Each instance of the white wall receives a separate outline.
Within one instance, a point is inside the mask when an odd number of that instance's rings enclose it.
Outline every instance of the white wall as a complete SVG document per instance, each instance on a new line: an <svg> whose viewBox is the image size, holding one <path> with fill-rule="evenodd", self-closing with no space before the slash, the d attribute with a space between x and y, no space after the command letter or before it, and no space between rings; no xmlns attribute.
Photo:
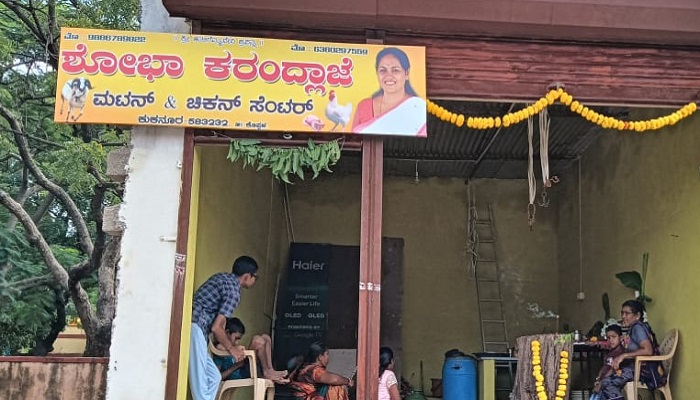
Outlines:
<svg viewBox="0 0 700 400"><path fill-rule="evenodd" d="M107 390L107 400L128 399L163 399L164 394L171 305L175 241L162 241L162 237L175 238L177 231L177 220L181 183L181 162L183 151L184 129L141 127L132 129L132 151L128 166L129 173L125 189L125 196L120 215L126 226L123 237L118 277L117 310L114 322ZM141 30L152 32L170 32L189 33L189 26L181 19L170 18L160 0L141 0Z"/></svg>
<svg viewBox="0 0 700 400"><path fill-rule="evenodd" d="M124 202L121 207L121 216L126 225L123 237L118 277L117 307L113 330L106 398L110 400L163 399L164 395L171 306L177 220L181 182L181 162L183 151L184 129L140 127L132 131L132 150L129 162Z"/></svg>
<svg viewBox="0 0 700 400"><path fill-rule="evenodd" d="M113 330L106 396L107 400L164 399L175 251L175 242L180 195L184 129L170 128L136 127L132 131L131 147L124 201L120 211L120 218L125 222L118 276L117 307ZM190 33L189 26L181 19L170 18L160 0L141 0L141 31Z"/></svg>

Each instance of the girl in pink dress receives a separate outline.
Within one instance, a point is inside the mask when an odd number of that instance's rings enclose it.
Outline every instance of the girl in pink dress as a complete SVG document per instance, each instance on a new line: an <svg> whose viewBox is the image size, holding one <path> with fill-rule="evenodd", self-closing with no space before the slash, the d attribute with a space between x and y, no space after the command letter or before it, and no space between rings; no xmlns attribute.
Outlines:
<svg viewBox="0 0 700 400"><path fill-rule="evenodd" d="M379 400L400 400L400 394L397 379L393 371L394 364L393 353L391 349L387 347L380 348L379 367Z"/></svg>

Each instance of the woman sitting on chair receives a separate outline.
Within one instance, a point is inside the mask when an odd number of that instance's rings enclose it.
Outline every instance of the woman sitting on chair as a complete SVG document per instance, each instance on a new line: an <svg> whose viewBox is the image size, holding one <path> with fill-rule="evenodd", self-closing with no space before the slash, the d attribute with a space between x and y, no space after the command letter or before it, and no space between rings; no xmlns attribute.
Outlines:
<svg viewBox="0 0 700 400"><path fill-rule="evenodd" d="M320 342L315 342L309 348L305 359L305 363L298 367L291 375L291 381L289 384L294 391L295 398L301 400L348 400L349 398L347 387L352 387L354 383L351 379L333 373L326 370L329 359L329 352L326 346Z"/></svg>
<svg viewBox="0 0 700 400"><path fill-rule="evenodd" d="M644 319L644 307L642 303L636 300L629 300L622 304L621 314L623 325L629 329L628 341L624 353L614 358L612 362L613 369L620 371L605 378L601 381L601 395L604 400L624 400L623 389L626 383L634 380L634 357L641 356L658 355L658 342L650 326ZM652 390L665 384L660 363L656 362L644 362L642 366L640 381Z"/></svg>

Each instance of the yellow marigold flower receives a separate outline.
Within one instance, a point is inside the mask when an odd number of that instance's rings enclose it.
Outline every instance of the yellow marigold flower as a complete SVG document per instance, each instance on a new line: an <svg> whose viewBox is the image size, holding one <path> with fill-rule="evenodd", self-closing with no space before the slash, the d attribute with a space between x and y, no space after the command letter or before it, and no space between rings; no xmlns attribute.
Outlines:
<svg viewBox="0 0 700 400"><path fill-rule="evenodd" d="M568 365L568 361L569 363L568 359L564 358L563 357L560 361L560 365L563 367L569 366Z"/></svg>
<svg viewBox="0 0 700 400"><path fill-rule="evenodd" d="M564 379L559 379L558 382L559 384L566 385L567 381Z"/></svg>
<svg viewBox="0 0 700 400"><path fill-rule="evenodd" d="M455 124L458 116L456 113L452 113L450 118L450 122L453 124Z"/></svg>
<svg viewBox="0 0 700 400"><path fill-rule="evenodd" d="M494 123L497 128L501 126L501 118L497 116L497 117L494 118Z"/></svg>
<svg viewBox="0 0 700 400"><path fill-rule="evenodd" d="M583 105L579 103L576 108L575 112L581 114L584 108L584 106Z"/></svg>
<svg viewBox="0 0 700 400"><path fill-rule="evenodd" d="M556 92L558 96L562 96L561 95L565 94L565 93L563 88L560 87L556 89Z"/></svg>
<svg viewBox="0 0 700 400"><path fill-rule="evenodd" d="M536 379L539 382L543 382L544 380L544 378L541 374L537 376Z"/></svg>
<svg viewBox="0 0 700 400"><path fill-rule="evenodd" d="M566 380L568 377L568 373L561 373L560 375L560 379L562 379Z"/></svg>
<svg viewBox="0 0 700 400"><path fill-rule="evenodd" d="M463 114L459 114L461 115L458 115L456 120L456 124L458 127L462 127L464 125L465 119L464 115Z"/></svg>
<svg viewBox="0 0 700 400"><path fill-rule="evenodd" d="M564 383L563 385L559 385L558 388L558 390L565 391L566 391L567 387Z"/></svg>
<svg viewBox="0 0 700 400"><path fill-rule="evenodd" d="M474 125L474 118L472 117L468 117L467 122L467 127L472 128Z"/></svg>
<svg viewBox="0 0 700 400"><path fill-rule="evenodd" d="M506 128L510 126L510 121L508 121L504 120L503 123L503 127L507 127Z"/></svg>
<svg viewBox="0 0 700 400"><path fill-rule="evenodd" d="M586 107L582 107L581 113L580 111L581 116L586 117L588 115L591 110L590 109Z"/></svg>
<svg viewBox="0 0 700 400"><path fill-rule="evenodd" d="M564 397L566 395L565 391L559 390L557 390L556 393L556 395L560 397Z"/></svg>
<svg viewBox="0 0 700 400"><path fill-rule="evenodd" d="M536 391L538 392L542 392L544 391L544 387L540 385L541 386L536 386Z"/></svg>
<svg viewBox="0 0 700 400"><path fill-rule="evenodd" d="M570 103L570 108L572 112L577 112L578 106L581 104L577 101L572 101L571 105Z"/></svg>
<svg viewBox="0 0 700 400"><path fill-rule="evenodd" d="M691 113L696 111L697 109L697 104L694 102L690 102L692 103L689 103Z"/></svg>
<svg viewBox="0 0 700 400"><path fill-rule="evenodd" d="M566 368L560 368L560 374L564 374L568 372L568 369Z"/></svg>

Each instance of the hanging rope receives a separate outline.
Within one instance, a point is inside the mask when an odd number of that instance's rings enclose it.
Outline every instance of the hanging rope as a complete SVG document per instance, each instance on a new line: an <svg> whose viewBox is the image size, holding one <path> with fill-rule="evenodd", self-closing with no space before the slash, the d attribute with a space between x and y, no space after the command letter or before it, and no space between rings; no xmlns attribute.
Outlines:
<svg viewBox="0 0 700 400"><path fill-rule="evenodd" d="M551 187L551 183L549 175L548 147L550 119L546 108L539 114L540 148L540 162L542 174L543 187L541 193L541 200L539 205L542 207L549 207L549 201L547 192L547 188Z"/></svg>
<svg viewBox="0 0 700 400"><path fill-rule="evenodd" d="M549 180L548 146L549 134L550 120L547 109L544 109L539 115L540 144L540 155L542 174L543 185L550 188L551 184Z"/></svg>
<svg viewBox="0 0 700 400"><path fill-rule="evenodd" d="M534 128L533 123L533 117L529 115L528 120L528 180L529 192L528 215L528 223L530 230L532 230L535 218L535 214L536 208L534 202L536 194L536 181L534 171L533 159L534 154L533 145Z"/></svg>

